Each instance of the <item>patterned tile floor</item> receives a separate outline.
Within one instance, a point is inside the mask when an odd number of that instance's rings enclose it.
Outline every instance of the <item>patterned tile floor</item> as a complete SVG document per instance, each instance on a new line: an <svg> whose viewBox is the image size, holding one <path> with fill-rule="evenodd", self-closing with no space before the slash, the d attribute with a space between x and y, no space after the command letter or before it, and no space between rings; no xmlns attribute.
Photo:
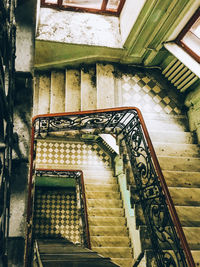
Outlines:
<svg viewBox="0 0 200 267"><path fill-rule="evenodd" d="M34 233L36 238L50 238L61 237L66 239L72 242L77 244L81 242L80 231L80 218L79 213L77 208L76 195L74 191L67 192L65 188L65 190L61 190L51 189L51 190L44 188L36 188L35 202L34 227Z"/></svg>
<svg viewBox="0 0 200 267"><path fill-rule="evenodd" d="M181 113L180 109L175 102L170 96L167 91L162 88L152 80L143 73L139 73L134 75L128 74L122 76L122 106L135 106L139 108L143 112L152 112L169 114L176 115Z"/></svg>
<svg viewBox="0 0 200 267"><path fill-rule="evenodd" d="M103 167L107 168L110 164L110 158L96 143L90 144L86 144L82 142L72 142L49 140L38 140L37 144L36 159L37 168L52 168L52 165L54 168L59 167L63 169L68 167L66 166L73 166L73 169L77 169L81 166L88 166L94 168L99 167Z"/></svg>

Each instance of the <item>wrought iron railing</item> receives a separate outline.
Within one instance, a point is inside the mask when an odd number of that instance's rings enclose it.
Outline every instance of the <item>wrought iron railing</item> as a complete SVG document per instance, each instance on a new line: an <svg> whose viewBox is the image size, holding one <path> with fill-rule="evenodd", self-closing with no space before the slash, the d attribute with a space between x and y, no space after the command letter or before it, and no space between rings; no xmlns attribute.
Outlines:
<svg viewBox="0 0 200 267"><path fill-rule="evenodd" d="M35 139L44 137L53 132L67 131L75 133L92 132L93 134L106 133L114 134L120 139L125 141L129 159L132 170L134 176L136 189L146 222L146 226L150 237L153 252L158 266L195 266L194 261L192 256L177 214L171 198L153 147L146 127L141 112L136 108L129 107L117 108L93 111L74 112L68 113L39 115L33 118L31 153L31 160L29 190L27 215L28 233L31 226L31 217L32 195L33 182L32 178L36 147Z"/></svg>
<svg viewBox="0 0 200 267"><path fill-rule="evenodd" d="M10 211L9 207L11 171L12 149L13 123L13 96L15 80L14 81L15 69L15 36L16 32L14 11L15 13L15 1L10 1L2 0L0 3L0 19L1 23L0 32L0 266L7 266L7 242L9 230L9 215Z"/></svg>

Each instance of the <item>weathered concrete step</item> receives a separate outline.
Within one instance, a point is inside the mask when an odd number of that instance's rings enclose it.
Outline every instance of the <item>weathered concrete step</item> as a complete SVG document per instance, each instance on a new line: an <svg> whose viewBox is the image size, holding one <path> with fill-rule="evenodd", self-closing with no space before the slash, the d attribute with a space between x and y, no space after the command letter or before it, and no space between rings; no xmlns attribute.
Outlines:
<svg viewBox="0 0 200 267"><path fill-rule="evenodd" d="M95 236L91 236L91 243L92 247L129 247L129 238L125 236Z"/></svg>
<svg viewBox="0 0 200 267"><path fill-rule="evenodd" d="M176 206L176 210L182 225L183 226L189 226L200 227L200 207L184 206Z"/></svg>
<svg viewBox="0 0 200 267"><path fill-rule="evenodd" d="M145 250L146 263L145 261L144 264L141 265L141 267L145 266L146 267L150 267L155 266L155 258L153 256L153 251L151 249ZM198 250L194 251L196 250L191 250L192 255L195 263L195 266L199 266L200 260L200 251ZM169 253L171 255L175 258L176 258L175 253L171 250L163 250L163 252Z"/></svg>
<svg viewBox="0 0 200 267"><path fill-rule="evenodd" d="M186 226L190 227L194 226L195 227L200 227L200 207L186 206L177 206L175 207L182 226ZM137 204L135 208L136 218L136 222L137 226L144 225L145 225L145 220L143 214L142 208L138 205Z"/></svg>
<svg viewBox="0 0 200 267"><path fill-rule="evenodd" d="M200 232L200 227L183 227L183 230L185 234L186 238L186 239L191 250L200 250L200 238L199 240ZM145 249L150 249L151 247L151 242L149 238L148 237L148 231L146 226L141 226L140 229L140 233L142 248ZM160 244L163 250L170 250L170 246L168 242L162 242Z"/></svg>
<svg viewBox="0 0 200 267"><path fill-rule="evenodd" d="M88 198L87 203L88 208L96 208L100 207L105 208L122 208L123 206L122 200L118 200L112 199L113 200L107 199L89 199Z"/></svg>
<svg viewBox="0 0 200 267"><path fill-rule="evenodd" d="M106 236L104 235L111 236L127 236L128 234L127 228L123 226L90 226L90 236Z"/></svg>
<svg viewBox="0 0 200 267"><path fill-rule="evenodd" d="M93 177L95 172L98 174L99 171L101 173L100 177L105 176L107 176L107 174L110 174L110 165L105 165L103 161L99 163L101 164L96 165L91 162L89 163L91 164L84 163L80 164L76 163L72 165L73 164L67 164L63 163L63 166L65 166L65 168L73 170L73 169L82 170L84 176L87 176L86 173L89 169L90 170ZM43 165L41 164L40 164L38 165ZM93 175L92 173L93 171Z"/></svg>
<svg viewBox="0 0 200 267"><path fill-rule="evenodd" d="M200 250L200 227L183 227L184 232L190 248L192 250Z"/></svg>
<svg viewBox="0 0 200 267"><path fill-rule="evenodd" d="M174 203L174 205L185 206L200 206L200 188L188 188L176 187L173 187L169 188L170 193Z"/></svg>
<svg viewBox="0 0 200 267"><path fill-rule="evenodd" d="M193 139L195 139L192 133L188 132L179 131L181 132L175 131L164 131L161 129L157 131L148 129L150 136L151 139L153 143L156 142L168 143L183 144L193 144L195 140Z"/></svg>
<svg viewBox="0 0 200 267"><path fill-rule="evenodd" d="M105 257L116 258L131 258L132 256L131 252L131 248L127 247L100 247L102 248L96 247L92 247L92 250L97 252Z"/></svg>
<svg viewBox="0 0 200 267"><path fill-rule="evenodd" d="M88 208L88 215L91 216L104 216L102 217L108 216L119 217L124 216L124 209L120 208Z"/></svg>
<svg viewBox="0 0 200 267"><path fill-rule="evenodd" d="M118 192L107 192L99 191L101 192L95 191L86 191L86 198L91 199L120 199L120 193Z"/></svg>
<svg viewBox="0 0 200 267"><path fill-rule="evenodd" d="M195 263L195 266L200 266L200 250L196 250L195 252L195 250L191 250L192 255Z"/></svg>
<svg viewBox="0 0 200 267"><path fill-rule="evenodd" d="M113 191L117 192L119 191L119 187L116 183L116 185L104 184L103 182L100 184L86 184L86 189L88 192L91 191L98 191L98 192L102 191L111 192L115 192Z"/></svg>
<svg viewBox="0 0 200 267"><path fill-rule="evenodd" d="M122 258L124 259L120 258L111 258L112 261L117 264L121 267L132 267L134 262L133 258Z"/></svg>
<svg viewBox="0 0 200 267"><path fill-rule="evenodd" d="M200 172L175 171L163 171L163 174L168 186L171 187L184 187L191 188L200 187Z"/></svg>
<svg viewBox="0 0 200 267"><path fill-rule="evenodd" d="M112 185L117 185L117 179L113 177L96 177L92 178L84 177L84 180L85 184L89 184L89 185L91 184L102 185L102 183Z"/></svg>
<svg viewBox="0 0 200 267"><path fill-rule="evenodd" d="M89 219L89 225L94 226L124 226L122 225L126 226L126 221L124 217L111 217L107 216L109 217L97 216L89 216L88 221Z"/></svg>
<svg viewBox="0 0 200 267"><path fill-rule="evenodd" d="M186 121L187 120L179 118L181 119L176 119L173 121L157 119L145 119L145 121L148 131L154 130L158 130L165 131L163 130L170 131L188 131L188 126L186 125Z"/></svg>
<svg viewBox="0 0 200 267"><path fill-rule="evenodd" d="M113 171L110 169L106 169L106 170L102 168L101 170L95 171L97 170L93 170L90 168L85 169L87 168L85 168L84 172L83 170L84 177L91 179L97 179L95 178L101 179L99 178L104 179L113 178Z"/></svg>
<svg viewBox="0 0 200 267"><path fill-rule="evenodd" d="M158 157L162 170L187 171L199 172L200 170L200 158L184 157L173 157L163 156L160 156Z"/></svg>
<svg viewBox="0 0 200 267"><path fill-rule="evenodd" d="M142 112L142 114L145 120L149 120L153 119L156 120L160 120L167 121L173 123L177 121L177 120L181 120L186 123L188 122L187 116L184 114L177 115L165 114L158 113L152 112Z"/></svg>
<svg viewBox="0 0 200 267"><path fill-rule="evenodd" d="M199 145L191 144L175 144L171 143L165 144L167 143L162 143L154 142L154 144L153 144L157 155L173 156L184 157L198 157L200 154L200 150L198 146Z"/></svg>

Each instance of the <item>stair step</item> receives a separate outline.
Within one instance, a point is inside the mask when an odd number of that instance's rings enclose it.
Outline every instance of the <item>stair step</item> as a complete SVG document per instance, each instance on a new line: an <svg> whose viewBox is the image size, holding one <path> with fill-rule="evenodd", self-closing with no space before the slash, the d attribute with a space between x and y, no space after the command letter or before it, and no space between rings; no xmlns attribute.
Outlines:
<svg viewBox="0 0 200 267"><path fill-rule="evenodd" d="M73 111L80 111L81 109L81 100L80 81L80 71L75 69L68 69L70 70L66 70L65 83L65 97L66 101L65 106L66 104L66 109L68 112Z"/></svg>
<svg viewBox="0 0 200 267"><path fill-rule="evenodd" d="M96 252L105 257L116 258L131 258L132 256L131 250L132 250L131 248L127 247L100 247L102 248L96 247L92 247L92 250L96 251Z"/></svg>
<svg viewBox="0 0 200 267"><path fill-rule="evenodd" d="M120 208L88 208L88 215L91 216L104 216L102 217L108 216L119 217L124 216L124 209Z"/></svg>
<svg viewBox="0 0 200 267"><path fill-rule="evenodd" d="M105 179L105 180L109 180L109 178L113 179L113 171L109 169L101 169L97 171L96 170L88 169L85 168L83 173L86 178L86 180L89 179L96 179L100 181Z"/></svg>
<svg viewBox="0 0 200 267"><path fill-rule="evenodd" d="M117 264L121 267L132 267L134 262L133 258L122 258L124 259L120 258L111 258L112 261Z"/></svg>
<svg viewBox="0 0 200 267"><path fill-rule="evenodd" d="M200 250L200 227L183 227L184 232L190 248L192 250Z"/></svg>
<svg viewBox="0 0 200 267"><path fill-rule="evenodd" d="M86 197L89 199L120 199L120 193L118 192L107 192L99 191L101 192L95 191L86 191Z"/></svg>
<svg viewBox="0 0 200 267"><path fill-rule="evenodd" d="M110 185L102 183L103 184L86 184L86 189L88 192L91 191L97 191L95 192L99 191L97 192L101 191L112 192L114 191L117 192L119 191L119 187L118 184L114 185Z"/></svg>
<svg viewBox="0 0 200 267"><path fill-rule="evenodd" d="M122 200L118 200L112 199L113 200L107 199L89 199L88 198L87 203L88 208L96 208L100 207L105 208L122 208L123 206Z"/></svg>
<svg viewBox="0 0 200 267"><path fill-rule="evenodd" d="M50 113L57 113L64 112L65 110L65 75L64 71L52 71L51 74L51 81L50 100Z"/></svg>
<svg viewBox="0 0 200 267"><path fill-rule="evenodd" d="M200 227L200 215L199 217L200 211L200 207L188 206L175 206L178 216L183 227L184 226L188 226ZM135 209L136 217L136 222L137 226L144 225L145 225L145 222L142 209L139 205L136 205Z"/></svg>
<svg viewBox="0 0 200 267"><path fill-rule="evenodd" d="M89 67L91 68L85 72L83 71L85 70L81 70L81 110L96 110L97 108L97 89L95 85L96 84L92 82L94 76L96 78L95 76L96 66L93 67Z"/></svg>
<svg viewBox="0 0 200 267"><path fill-rule="evenodd" d="M154 144L153 144L157 155L173 156L182 157L188 157L186 156L193 157L198 157L200 152L200 150L198 146L194 144L184 144L162 143L154 142Z"/></svg>
<svg viewBox="0 0 200 267"><path fill-rule="evenodd" d="M192 255L195 263L195 266L200 266L200 250L196 251L195 250L191 250Z"/></svg>
<svg viewBox="0 0 200 267"><path fill-rule="evenodd" d="M150 136L150 137L154 144L154 142L170 143L181 144L193 144L194 142L194 137L192 133L188 132L184 132L180 131L181 132L175 131L164 131L161 129L158 131L148 129Z"/></svg>
<svg viewBox="0 0 200 267"><path fill-rule="evenodd" d="M107 236L91 236L91 243L92 247L128 247L129 245L129 238L124 236L111 236L105 235Z"/></svg>
<svg viewBox="0 0 200 267"><path fill-rule="evenodd" d="M75 260L59 260L55 259L49 260L47 259L42 261L43 267L53 267L57 266L62 267L72 266L81 267L117 267L119 266L112 262L111 261L109 258L101 259L81 259L77 259L77 256Z"/></svg>
<svg viewBox="0 0 200 267"><path fill-rule="evenodd" d="M172 188L169 188L170 193L172 198L175 205L192 206L200 206L200 188L192 188L192 191L191 188L174 187L170 187Z"/></svg>
<svg viewBox="0 0 200 267"><path fill-rule="evenodd" d="M90 226L90 236L106 236L104 235L113 236L127 236L128 232L126 227L122 226Z"/></svg>
<svg viewBox="0 0 200 267"><path fill-rule="evenodd" d="M174 121L166 119L167 120L161 119L145 119L145 123L149 131L154 130L152 131L158 130L158 131L160 130L165 131L163 130L170 131L188 131L188 127L185 118L175 118Z"/></svg>
<svg viewBox="0 0 200 267"><path fill-rule="evenodd" d="M189 188L200 187L200 172L175 171L163 171L163 174L168 186L171 187L185 187Z"/></svg>
<svg viewBox="0 0 200 267"><path fill-rule="evenodd" d="M92 184L101 185L102 185L102 183L109 185L117 185L117 179L112 177L110 178L111 177L106 178L108 177L99 177L89 178L84 176L85 185L89 184L88 185Z"/></svg>
<svg viewBox="0 0 200 267"><path fill-rule="evenodd" d="M158 157L162 170L168 170L173 171L171 170L178 171L188 171L199 172L200 170L200 158L184 157L173 157L163 156L160 156Z"/></svg>
<svg viewBox="0 0 200 267"><path fill-rule="evenodd" d="M200 207L184 206L176 206L176 210L177 212L182 225L183 226L191 226L200 227Z"/></svg>
<svg viewBox="0 0 200 267"><path fill-rule="evenodd" d="M122 225L126 226L126 221L124 217L111 217L95 216L91 216L87 219L89 219L89 225L92 226L115 226L119 225L123 226Z"/></svg>
<svg viewBox="0 0 200 267"><path fill-rule="evenodd" d="M200 238L199 240L200 232L200 227L183 227L183 230L185 234L188 244L191 250L199 250L200 248ZM151 242L149 238L148 237L148 231L146 226L141 226L140 229L140 236L142 241L142 245L143 249L150 249L151 247ZM170 245L166 242L164 243L160 243L162 247L163 250L167 250L170 249Z"/></svg>

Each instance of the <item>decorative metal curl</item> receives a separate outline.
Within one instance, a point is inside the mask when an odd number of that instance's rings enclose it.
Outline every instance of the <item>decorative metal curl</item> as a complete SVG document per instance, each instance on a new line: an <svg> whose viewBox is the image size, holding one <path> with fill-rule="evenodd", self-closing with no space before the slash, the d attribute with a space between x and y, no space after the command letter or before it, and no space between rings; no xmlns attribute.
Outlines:
<svg viewBox="0 0 200 267"><path fill-rule="evenodd" d="M36 137L45 132L48 134L49 132L62 131L74 131L82 129L99 129L99 131L114 134L125 141L126 148L136 184L131 186L136 187L135 193L137 192L143 212L145 218L146 226L149 232L155 259L156 259L157 266L172 267L186 267L187 265L186 260L169 211L165 199L160 183L147 142L146 138L142 129L140 119L136 110L130 110L113 111L85 114L69 115L50 117L38 117L35 121L34 126L35 135Z"/></svg>

